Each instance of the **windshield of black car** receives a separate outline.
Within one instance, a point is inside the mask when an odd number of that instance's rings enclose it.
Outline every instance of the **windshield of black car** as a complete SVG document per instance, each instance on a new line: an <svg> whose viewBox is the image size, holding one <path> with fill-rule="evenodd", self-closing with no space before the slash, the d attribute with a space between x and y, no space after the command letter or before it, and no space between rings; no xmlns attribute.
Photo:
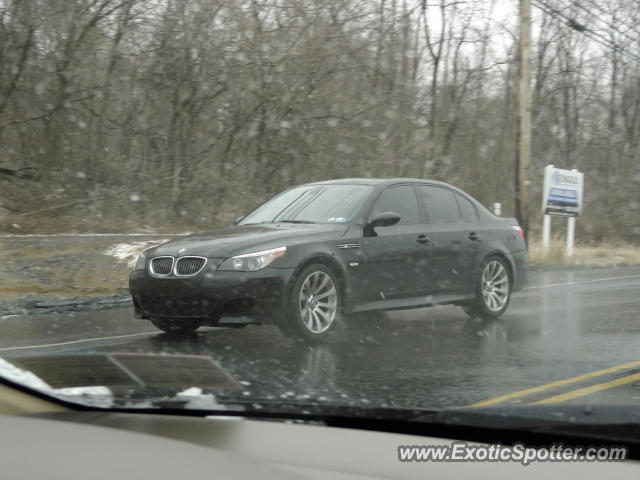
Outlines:
<svg viewBox="0 0 640 480"><path fill-rule="evenodd" d="M350 221L358 212L366 199L372 191L372 186L366 185L315 185L293 188L282 193L263 204L244 218L239 224L245 225L272 222L313 223L342 223Z"/></svg>

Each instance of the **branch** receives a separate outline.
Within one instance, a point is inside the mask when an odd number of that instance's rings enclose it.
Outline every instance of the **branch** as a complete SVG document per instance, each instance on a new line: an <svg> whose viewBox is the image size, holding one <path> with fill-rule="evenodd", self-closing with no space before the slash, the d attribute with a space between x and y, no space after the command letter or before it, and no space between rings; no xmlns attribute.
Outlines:
<svg viewBox="0 0 640 480"><path fill-rule="evenodd" d="M19 214L21 216L26 216L46 211L49 211L70 206L82 203L86 203L92 201L89 199L82 199L84 200L79 200L45 208L35 210Z"/></svg>
<svg viewBox="0 0 640 480"><path fill-rule="evenodd" d="M25 179L33 180L35 177L33 174L34 167L30 166L26 166L28 167L23 167L18 169L14 169L4 168L0 167L0 174L18 178Z"/></svg>

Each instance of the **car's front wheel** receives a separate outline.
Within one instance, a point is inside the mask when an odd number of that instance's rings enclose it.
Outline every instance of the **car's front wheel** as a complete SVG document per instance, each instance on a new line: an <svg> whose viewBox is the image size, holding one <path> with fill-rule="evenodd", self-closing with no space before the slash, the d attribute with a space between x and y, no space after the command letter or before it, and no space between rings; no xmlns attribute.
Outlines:
<svg viewBox="0 0 640 480"><path fill-rule="evenodd" d="M511 280L509 268L506 262L502 257L496 256L491 256L484 261L479 270L479 274L476 280L476 299L470 304L463 306L465 313L472 317L477 317L486 319L500 317L506 310L510 301L511 289Z"/></svg>
<svg viewBox="0 0 640 480"><path fill-rule="evenodd" d="M152 318L151 321L154 326L166 333L169 334L181 335L193 333L202 325L196 320L177 320L166 318Z"/></svg>
<svg viewBox="0 0 640 480"><path fill-rule="evenodd" d="M278 323L279 328L285 335L302 339L310 343L319 343L325 340L336 325L341 301L339 284L335 273L328 267L322 264L314 264L307 267L297 276L292 288L288 310Z"/></svg>

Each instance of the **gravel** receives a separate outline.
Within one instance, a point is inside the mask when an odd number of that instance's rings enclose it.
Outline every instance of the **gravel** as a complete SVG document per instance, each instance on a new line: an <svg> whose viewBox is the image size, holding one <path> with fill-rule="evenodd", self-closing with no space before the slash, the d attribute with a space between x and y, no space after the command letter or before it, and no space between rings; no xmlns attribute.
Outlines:
<svg viewBox="0 0 640 480"><path fill-rule="evenodd" d="M29 295L8 301L0 302L0 320L13 316L31 315L40 314L60 314L76 312L91 311L125 308L130 307L132 303L129 292L120 292L122 293L99 297L75 297L48 299Z"/></svg>

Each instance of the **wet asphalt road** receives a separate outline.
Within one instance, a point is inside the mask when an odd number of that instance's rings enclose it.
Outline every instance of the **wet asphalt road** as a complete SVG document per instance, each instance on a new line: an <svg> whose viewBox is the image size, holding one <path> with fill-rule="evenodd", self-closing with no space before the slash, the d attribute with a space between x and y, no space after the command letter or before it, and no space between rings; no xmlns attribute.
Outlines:
<svg viewBox="0 0 640 480"><path fill-rule="evenodd" d="M515 295L506 314L497 321L470 320L458 307L439 307L387 314L381 327L341 328L327 345L311 348L283 337L274 326L253 326L241 329L202 329L193 336L175 338L156 332L148 322L133 319L131 308L63 315L13 316L0 320L0 356L9 361L16 357L47 354L113 352L206 354L243 386L245 399L313 400L379 406L435 408L466 405L618 365L640 361L640 267L544 271L531 273L529 287ZM617 380L640 372L639 364L570 382L566 385L545 387L542 391L516 395L499 401L511 403L538 401L556 395L595 385L597 391L567 401L640 402L640 381ZM622 384L614 387L596 387L612 381Z"/></svg>

